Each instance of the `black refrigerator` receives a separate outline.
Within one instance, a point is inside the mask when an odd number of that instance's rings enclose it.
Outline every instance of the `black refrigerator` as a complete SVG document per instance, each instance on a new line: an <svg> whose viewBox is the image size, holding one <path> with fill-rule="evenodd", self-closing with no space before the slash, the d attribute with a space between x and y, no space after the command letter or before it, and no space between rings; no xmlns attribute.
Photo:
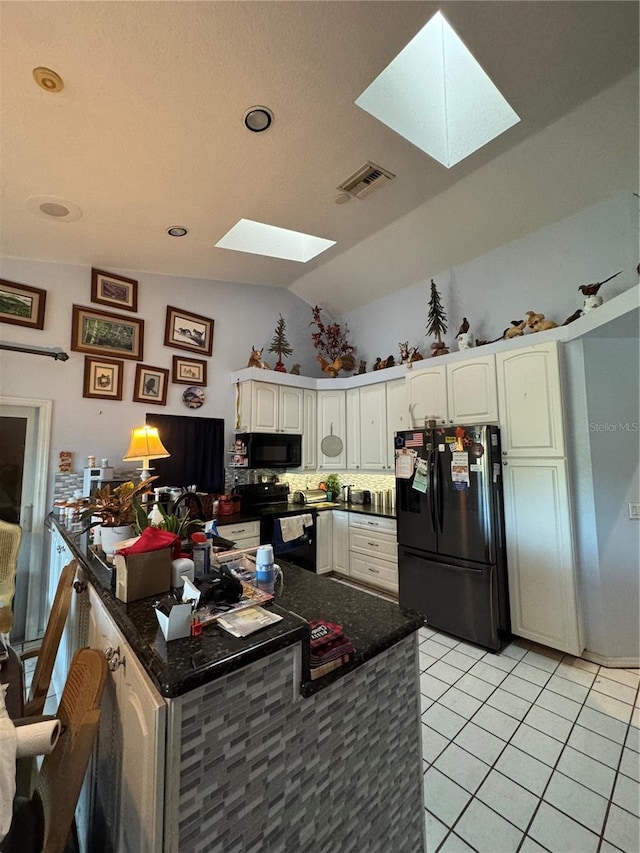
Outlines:
<svg viewBox="0 0 640 853"><path fill-rule="evenodd" d="M428 625L491 650L499 650L510 633L506 556L504 536L501 455L499 428L490 424L402 431L395 434L399 597L400 605L424 614Z"/></svg>

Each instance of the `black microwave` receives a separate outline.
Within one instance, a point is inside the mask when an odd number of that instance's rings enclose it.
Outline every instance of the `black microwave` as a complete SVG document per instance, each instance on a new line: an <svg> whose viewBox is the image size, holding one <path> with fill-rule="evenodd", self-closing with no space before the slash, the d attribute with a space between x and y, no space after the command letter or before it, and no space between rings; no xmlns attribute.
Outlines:
<svg viewBox="0 0 640 853"><path fill-rule="evenodd" d="M242 433L236 435L234 454L234 464L250 468L293 468L300 467L302 463L302 446L301 435L277 433Z"/></svg>

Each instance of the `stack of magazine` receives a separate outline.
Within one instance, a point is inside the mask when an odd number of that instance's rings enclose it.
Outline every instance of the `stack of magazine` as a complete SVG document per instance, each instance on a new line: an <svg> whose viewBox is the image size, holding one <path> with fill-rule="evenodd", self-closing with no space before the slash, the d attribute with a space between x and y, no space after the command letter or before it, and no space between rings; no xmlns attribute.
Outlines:
<svg viewBox="0 0 640 853"><path fill-rule="evenodd" d="M311 634L311 648L310 663L312 680L320 677L350 661L354 651L354 647L349 639L345 634L341 625L318 619L319 620L310 620Z"/></svg>
<svg viewBox="0 0 640 853"><path fill-rule="evenodd" d="M246 637L254 632L282 620L282 616L278 615L259 606L253 606L234 610L219 616L217 620L217 624L236 637Z"/></svg>

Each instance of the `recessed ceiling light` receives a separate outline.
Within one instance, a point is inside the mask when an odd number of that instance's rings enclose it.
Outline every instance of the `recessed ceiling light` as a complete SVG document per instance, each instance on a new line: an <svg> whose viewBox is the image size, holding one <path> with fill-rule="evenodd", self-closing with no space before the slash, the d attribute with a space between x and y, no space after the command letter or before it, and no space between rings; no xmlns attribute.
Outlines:
<svg viewBox="0 0 640 853"><path fill-rule="evenodd" d="M216 243L216 247L305 263L335 245L335 241L328 240L303 233L246 219L242 219Z"/></svg>
<svg viewBox="0 0 640 853"><path fill-rule="evenodd" d="M58 197L50 196L36 196L28 198L25 202L25 206L28 211L42 219L53 220L60 222L66 222L78 220L82 215L82 211L79 206L67 200Z"/></svg>
<svg viewBox="0 0 640 853"><path fill-rule="evenodd" d="M258 133L267 130L273 122L273 114L267 107L261 106L254 106L247 110L244 116L244 124L250 131Z"/></svg>
<svg viewBox="0 0 640 853"><path fill-rule="evenodd" d="M62 91L64 87L64 83L61 77L54 71L45 67L35 67L32 72L34 78L37 84L44 90L51 93L58 93Z"/></svg>
<svg viewBox="0 0 640 853"><path fill-rule="evenodd" d="M185 227L179 226L173 226L168 228L166 232L169 236L176 237L182 237L187 235L188 231Z"/></svg>

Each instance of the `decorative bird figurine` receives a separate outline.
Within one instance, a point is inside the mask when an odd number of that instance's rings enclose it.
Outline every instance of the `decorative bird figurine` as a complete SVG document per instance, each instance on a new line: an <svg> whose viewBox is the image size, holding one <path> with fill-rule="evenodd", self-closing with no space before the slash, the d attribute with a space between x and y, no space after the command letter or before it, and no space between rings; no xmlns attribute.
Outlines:
<svg viewBox="0 0 640 853"><path fill-rule="evenodd" d="M463 317L463 321L458 331L457 335L465 334L469 331L470 327L470 325L466 317Z"/></svg>
<svg viewBox="0 0 640 853"><path fill-rule="evenodd" d="M585 296L592 296L597 295L600 288L603 284L611 280L622 273L620 270L619 272L602 281L586 285L582 285L577 288Z"/></svg>

